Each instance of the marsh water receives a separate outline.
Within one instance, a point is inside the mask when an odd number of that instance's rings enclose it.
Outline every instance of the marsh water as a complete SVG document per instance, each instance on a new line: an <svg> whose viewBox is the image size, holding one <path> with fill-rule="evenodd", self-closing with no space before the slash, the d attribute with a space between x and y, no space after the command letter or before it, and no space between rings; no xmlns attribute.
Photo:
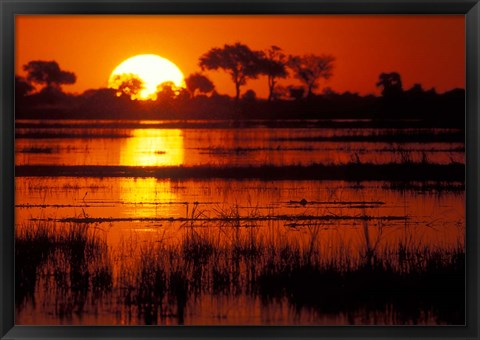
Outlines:
<svg viewBox="0 0 480 340"><path fill-rule="evenodd" d="M301 174L273 180L260 176L243 176L247 168L324 165L342 168L351 165L414 164L436 172L435 166L464 165L463 131L453 129L355 127L355 121L334 128L319 121L285 124L273 127L261 121L243 126L231 122L165 121L118 121L28 120L16 122L16 143L15 222L17 231L47 225L57 232L78 227L87 228L90 236L102 240L102 255L90 257L85 265L89 274L82 289L74 289L72 257L65 257L61 250L53 251L33 269L35 277L28 292L17 298L16 324L235 324L283 325L394 324L442 324L463 323L457 314L450 315L434 303L409 308L388 299L381 303L364 300L342 307L327 299L315 306L294 299L286 293L270 294L268 284L262 281L262 289L244 287L251 277L263 277L261 265L268 249L286 249L287 244L300 253L314 251L318 258L347 263L360 263L366 255L394 253L398 246L434 250L447 254L457 247L463 247L465 233L464 182L462 178L446 178L442 180L350 180L302 178ZM155 267L155 261L168 264L170 272L174 268L187 278L197 268L195 262L184 264L187 254L185 238L192 235L202 240L200 251L218 255L201 263L204 272L198 288L189 280L182 296L167 273L172 290L158 297L154 286L143 302L132 292L142 283L126 274L134 274L148 254ZM258 268L249 273L252 264L244 258L235 271L229 269L230 253L226 250L217 253L210 247L232 248L236 239L255 243ZM154 169L154 175L109 175L109 167ZM195 167L205 169L230 168L230 176L195 176ZM163 169L193 169L191 176L154 176ZM220 266L228 280L218 279L214 266ZM137 299L125 298L127 290ZM170 256L168 262L156 252ZM107 284L97 284L106 275ZM59 279L62 275L71 277L67 281Z"/></svg>

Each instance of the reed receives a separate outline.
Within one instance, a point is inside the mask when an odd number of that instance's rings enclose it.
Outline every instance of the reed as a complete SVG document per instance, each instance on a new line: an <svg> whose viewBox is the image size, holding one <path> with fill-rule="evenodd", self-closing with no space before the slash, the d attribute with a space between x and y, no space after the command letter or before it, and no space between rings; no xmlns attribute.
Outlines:
<svg viewBox="0 0 480 340"><path fill-rule="evenodd" d="M202 295L217 296L237 296L241 294L259 298L263 301L286 301L294 309L313 309L321 313L333 314L344 313L351 315L362 309L379 312L392 305L398 322L413 323L419 320L418 309L428 313L434 310L439 323L462 323L464 319L464 279L465 255L462 239L455 246L435 247L414 242L412 237L406 237L396 243L382 245L382 226L376 226L373 234L368 219L362 219L362 245L354 253L354 248L342 242L329 243L321 237L321 224L306 226L305 238L294 240L288 239L272 230L265 234L255 227L240 224L212 226L189 222L183 226L182 236L173 243L162 238L140 243L132 237L119 244L116 257L92 226L77 224L38 223L18 229L16 236L16 256L17 303L33 296L35 289L51 289L61 305L54 311L62 318L82 311L86 303L93 303L103 296L135 314L141 323L152 324L174 322L183 325L189 307ZM190 210L190 217L202 215ZM238 213L234 208L230 217Z"/></svg>

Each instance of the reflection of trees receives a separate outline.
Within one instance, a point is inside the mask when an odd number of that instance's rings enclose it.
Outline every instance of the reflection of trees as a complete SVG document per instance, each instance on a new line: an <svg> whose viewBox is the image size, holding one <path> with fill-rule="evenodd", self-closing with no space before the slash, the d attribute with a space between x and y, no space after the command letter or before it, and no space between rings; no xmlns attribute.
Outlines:
<svg viewBox="0 0 480 340"><path fill-rule="evenodd" d="M62 70L60 68L57 62L53 61L31 61L27 64L23 66L24 69L27 73L27 80L35 84L44 85L44 90L47 92L61 92L61 85L66 84L74 84L76 80L76 77L74 73Z"/></svg>
<svg viewBox="0 0 480 340"><path fill-rule="evenodd" d="M228 73L234 83L236 91L235 99L238 101L240 94L240 87L246 84L248 79L256 79L261 72L260 64L261 56L260 52L253 51L247 46L241 43L237 43L233 45L225 44L223 48L213 48L209 51L200 57L200 61L199 64L202 69L212 70L216 70L220 69Z"/></svg>
<svg viewBox="0 0 480 340"><path fill-rule="evenodd" d="M137 75L131 74L119 74L121 75L116 75L112 78L111 83L111 88L115 89L117 96L125 95L133 99L138 99L141 95L141 91L145 88L145 84Z"/></svg>
<svg viewBox="0 0 480 340"><path fill-rule="evenodd" d="M195 97L196 93L206 94L211 92L213 91L215 87L212 81L207 77L199 73L194 73L185 79L185 81L187 88L190 93L192 98Z"/></svg>
<svg viewBox="0 0 480 340"><path fill-rule="evenodd" d="M313 90L318 88L320 79L329 79L332 75L334 57L330 55L319 55L310 54L302 56L294 56L290 57L289 64L290 68L294 71L294 76L307 86L307 97L311 96Z"/></svg>

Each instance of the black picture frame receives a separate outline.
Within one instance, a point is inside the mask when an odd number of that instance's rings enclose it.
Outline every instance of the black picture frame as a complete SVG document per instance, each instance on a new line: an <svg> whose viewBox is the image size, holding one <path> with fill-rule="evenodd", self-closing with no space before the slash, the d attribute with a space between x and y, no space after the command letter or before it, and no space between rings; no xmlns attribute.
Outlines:
<svg viewBox="0 0 480 340"><path fill-rule="evenodd" d="M0 299L0 339L103 339L107 338L130 339L155 338L170 339L191 338L204 339L263 338L302 339L324 338L329 339L366 338L379 338L418 339L422 338L479 339L479 247L480 158L480 104L480 72L479 68L480 48L480 5L478 0L294 0L128 0L115 1L109 0L94 1L42 0L0 0L1 34L0 100L1 104L0 136L1 140L0 157L1 161L0 172L1 191L0 210L1 227ZM464 14L466 18L466 232L466 293L466 326L307 326L258 326L156 326L15 326L14 321L14 98L14 30L15 16L22 14L252 14Z"/></svg>

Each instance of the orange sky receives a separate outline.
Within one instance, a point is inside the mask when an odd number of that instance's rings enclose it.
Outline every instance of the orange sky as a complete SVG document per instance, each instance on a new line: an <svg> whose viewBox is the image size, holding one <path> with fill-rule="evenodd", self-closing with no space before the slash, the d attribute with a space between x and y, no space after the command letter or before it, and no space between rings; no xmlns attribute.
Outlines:
<svg viewBox="0 0 480 340"><path fill-rule="evenodd" d="M322 81L321 88L327 86L339 92L380 93L374 86L381 72L400 72L406 89L418 82L427 88L435 87L440 93L456 87L464 88L465 78L465 44L464 15L439 16L435 15L386 15L248 16L23 16L16 16L16 73L24 76L22 66L31 60L56 60L62 69L74 72L77 76L76 84L63 87L66 92L80 93L91 88L106 87L111 72L122 61L134 55L149 53L157 54L174 62L186 75L199 70L198 58L212 47L219 47L226 43L242 42L254 49L264 49L272 45L281 46L287 54L324 53L336 56L334 75L329 81ZM207 75L213 80L219 93L234 95L234 87L228 76L222 72L208 71ZM260 97L265 97L268 91L266 78L262 77L257 80L248 82L241 90L253 89ZM281 85L298 84L295 79L286 79Z"/></svg>

